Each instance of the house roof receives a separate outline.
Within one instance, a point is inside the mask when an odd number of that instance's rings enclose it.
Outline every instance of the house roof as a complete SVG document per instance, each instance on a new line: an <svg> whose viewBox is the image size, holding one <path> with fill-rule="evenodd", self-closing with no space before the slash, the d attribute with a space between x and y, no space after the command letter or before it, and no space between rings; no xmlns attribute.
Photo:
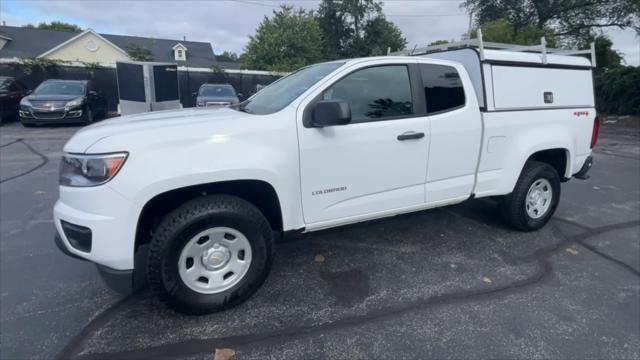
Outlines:
<svg viewBox="0 0 640 360"><path fill-rule="evenodd" d="M193 67L210 67L217 63L210 43L178 40L149 38L123 35L99 34L104 38L126 52L129 44L134 43L148 47L156 62L176 62L173 53L173 47L179 43L188 49L186 65ZM12 39L0 51L0 58L34 58L79 35L81 33L68 31L46 30L42 29L8 26L0 26L0 33Z"/></svg>

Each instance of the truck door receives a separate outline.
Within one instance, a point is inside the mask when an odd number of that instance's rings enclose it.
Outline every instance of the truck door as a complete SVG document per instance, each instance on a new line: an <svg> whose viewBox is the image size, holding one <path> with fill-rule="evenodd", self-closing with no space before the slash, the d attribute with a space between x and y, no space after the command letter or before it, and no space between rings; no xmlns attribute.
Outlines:
<svg viewBox="0 0 640 360"><path fill-rule="evenodd" d="M461 66L457 70L454 66L421 63L419 64L426 101L427 112L431 131L430 152L425 189L427 203L441 203L454 202L469 197L473 190L480 151L480 147L482 135L482 121L477 100L469 77Z"/></svg>
<svg viewBox="0 0 640 360"><path fill-rule="evenodd" d="M416 97L420 87L410 80L410 73L418 74L416 65L394 62L355 70L326 88L317 99L346 101L351 106L352 122L346 125L317 128L299 125L299 134L302 204L305 222L309 224L338 220L347 222L354 217L424 204L424 186L426 171L429 134L429 126L424 113L424 103Z"/></svg>

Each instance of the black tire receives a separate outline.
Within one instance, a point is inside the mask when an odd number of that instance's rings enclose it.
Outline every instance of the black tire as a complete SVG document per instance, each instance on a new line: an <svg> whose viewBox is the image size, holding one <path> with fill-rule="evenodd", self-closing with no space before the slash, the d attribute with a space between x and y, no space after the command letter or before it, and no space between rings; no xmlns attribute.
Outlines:
<svg viewBox="0 0 640 360"><path fill-rule="evenodd" d="M86 119L84 123L85 125L89 125L93 123L94 121L94 116L91 108L89 107L87 107L85 111L85 113Z"/></svg>
<svg viewBox="0 0 640 360"><path fill-rule="evenodd" d="M261 286L268 274L272 261L273 235L269 223L261 212L249 202L237 197L225 195L210 195L191 200L174 210L163 219L153 236L149 249L147 268L147 277L152 290L162 301L175 310L189 314L205 314L219 311L232 307L245 301ZM178 262L181 251L193 236L206 229L220 226L232 228L241 232L251 242L252 260L244 277L230 289L214 294L204 294L193 290L184 283L179 275Z"/></svg>
<svg viewBox="0 0 640 360"><path fill-rule="evenodd" d="M559 202L561 191L560 179L556 169L545 163L534 161L528 161L525 165L512 193L503 197L500 204L501 215L508 224L516 229L523 231L533 231L542 228L550 219L553 215ZM526 200L528 192L533 183L540 179L545 179L550 183L552 194L551 203L544 215L538 218L534 218L528 214L526 207Z"/></svg>

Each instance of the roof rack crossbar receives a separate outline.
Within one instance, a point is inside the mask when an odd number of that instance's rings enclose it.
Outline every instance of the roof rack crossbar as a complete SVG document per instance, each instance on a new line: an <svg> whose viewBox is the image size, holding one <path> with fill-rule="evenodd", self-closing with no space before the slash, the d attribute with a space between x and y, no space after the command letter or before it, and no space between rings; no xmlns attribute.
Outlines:
<svg viewBox="0 0 640 360"><path fill-rule="evenodd" d="M478 29L477 34L477 38L469 39L443 44L420 47L415 46L410 50L406 49L401 51L393 52L388 52L388 55L395 56L410 55L422 55L465 48L477 48L482 62L485 59L484 50L488 49L495 50L504 50L520 52L539 52L542 56L542 63L545 64L548 62L547 54L551 54L573 56L590 55L591 65L596 68L595 44L592 42L589 50L564 49L547 47L547 42L544 36L541 39L540 44L531 46L492 42L487 42L483 40L482 31Z"/></svg>

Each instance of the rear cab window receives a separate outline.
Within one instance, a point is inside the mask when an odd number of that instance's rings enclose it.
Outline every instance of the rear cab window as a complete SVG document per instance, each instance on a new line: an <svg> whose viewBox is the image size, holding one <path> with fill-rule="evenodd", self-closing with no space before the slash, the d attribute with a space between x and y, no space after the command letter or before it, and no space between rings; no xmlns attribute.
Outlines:
<svg viewBox="0 0 640 360"><path fill-rule="evenodd" d="M462 107L466 104L466 99L463 85L458 72L454 67L444 65L430 64L420 64L420 71L424 88L428 115L436 114L451 111Z"/></svg>

